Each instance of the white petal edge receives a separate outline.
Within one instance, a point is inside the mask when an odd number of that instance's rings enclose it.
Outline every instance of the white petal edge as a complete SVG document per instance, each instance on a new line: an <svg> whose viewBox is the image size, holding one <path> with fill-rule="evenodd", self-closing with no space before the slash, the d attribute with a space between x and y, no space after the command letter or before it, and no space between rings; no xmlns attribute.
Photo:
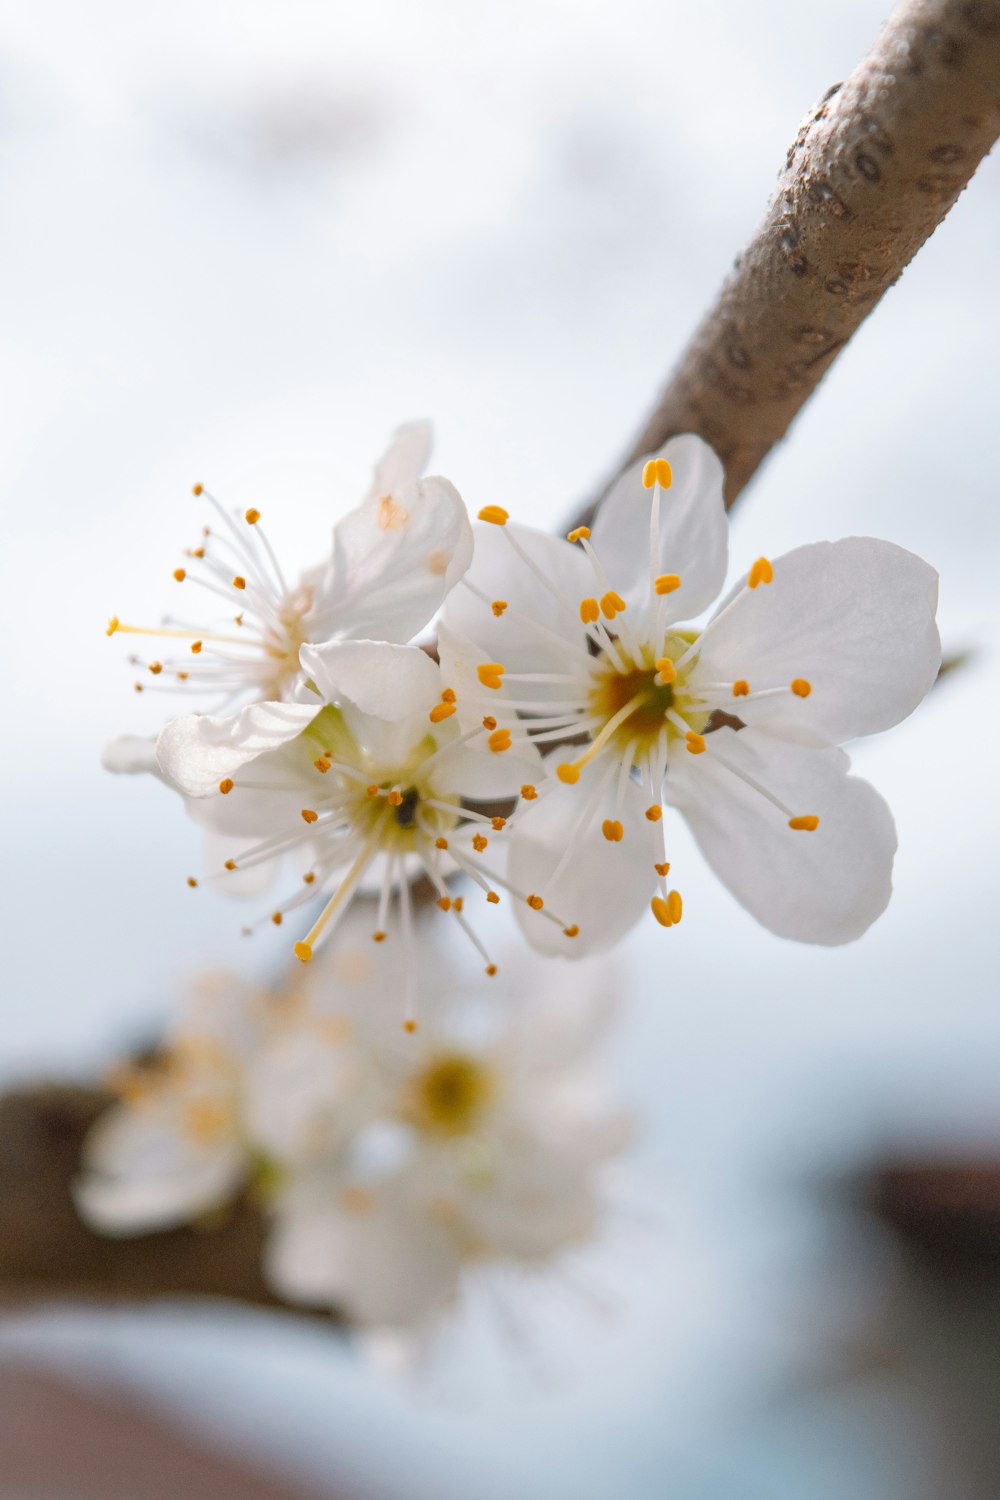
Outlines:
<svg viewBox="0 0 1000 1500"><path fill-rule="evenodd" d="M156 758L163 775L176 787L188 796L203 797L217 791L219 782L259 755L282 746L302 733L316 716L321 705L264 702L247 706L234 716L185 715L171 721L161 733L156 745Z"/></svg>

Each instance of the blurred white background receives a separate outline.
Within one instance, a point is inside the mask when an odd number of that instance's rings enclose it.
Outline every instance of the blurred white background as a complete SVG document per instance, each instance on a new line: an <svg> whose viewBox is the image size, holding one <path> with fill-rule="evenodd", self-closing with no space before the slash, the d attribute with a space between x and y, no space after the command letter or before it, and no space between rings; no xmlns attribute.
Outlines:
<svg viewBox="0 0 1000 1500"><path fill-rule="evenodd" d="M184 878L197 867L197 835L162 788L101 773L100 747L113 733L151 729L165 705L134 693L124 645L103 635L108 614L152 620L172 605L170 572L200 523L190 484L260 507L283 558L313 562L398 421L429 414L438 426L435 468L455 480L472 509L498 500L516 515L555 527L612 467L760 213L801 115L860 58L879 27L885 0L702 0L515 0L494 4L246 0L144 5L39 0L5 7L0 59L3 330L0 354L6 796L2 908L5 932L4 1076L83 1075L156 1030L185 974L207 963L270 968L285 959L281 934L240 940L240 911ZM679 830L671 846L687 918L669 935L645 925L621 955L630 1013L616 1060L622 1087L645 1119L646 1193L670 1222L632 1323L582 1343L585 1372L564 1388L508 1392L484 1409L440 1412L343 1360L322 1334L260 1316L63 1316L8 1329L7 1342L111 1372L312 1472L397 1495L831 1498L922 1496L932 1442L907 1423L867 1424L880 1399L813 1398L811 1383L863 1327L879 1281L880 1256L798 1197L794 1184L862 1159L888 1141L1000 1143L995 937L997 483L991 436L996 400L995 256L1000 234L1000 164L993 160L845 354L734 515L734 564L821 537L872 532L913 548L941 569L944 642L975 656L909 723L855 757L892 803L901 834L894 904L863 942L836 952L785 945L764 933L716 886Z"/></svg>

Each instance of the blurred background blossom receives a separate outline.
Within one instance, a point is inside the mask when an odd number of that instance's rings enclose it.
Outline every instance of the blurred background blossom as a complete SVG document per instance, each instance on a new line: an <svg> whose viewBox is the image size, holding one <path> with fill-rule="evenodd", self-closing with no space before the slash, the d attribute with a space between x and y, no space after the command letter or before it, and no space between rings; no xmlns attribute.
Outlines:
<svg viewBox="0 0 1000 1500"><path fill-rule="evenodd" d="M184 976L207 964L270 977L285 957L280 933L243 941L231 906L184 881L197 864L196 833L160 788L102 774L99 749L111 733L149 731L160 706L133 693L121 643L104 639L106 615L159 608L193 524L192 482L264 511L283 560L306 563L365 486L372 458L395 423L429 414L438 428L435 460L474 508L491 502L555 527L610 468L758 217L801 115L866 50L885 0L670 3L594 0L496 4L181 3L168 7L41 0L6 6L0 62L0 184L7 210L0 259L6 304L0 353L6 743L4 1078L88 1076L164 1027ZM618 1091L645 1124L636 1162L650 1206L667 1219L650 1266L612 1265L631 1293L609 1327L556 1327L562 1378L526 1381L500 1361L489 1398L461 1405L462 1370L484 1366L474 1326L454 1360L450 1403L355 1366L325 1327L232 1308L22 1312L0 1330L6 1360L41 1363L98 1392L126 1390L205 1443L240 1452L318 1493L373 1496L676 1496L681 1500L930 1500L993 1494L952 1470L946 1405L908 1371L906 1327L893 1338L885 1307L901 1265L889 1240L843 1205L835 1183L891 1152L990 1154L1000 1146L994 921L996 545L994 258L1000 230L1000 176L994 159L844 355L735 513L733 565L823 536L885 534L940 567L945 648L972 647L971 662L893 735L860 747L855 767L886 791L901 833L894 904L862 943L834 952L778 944L732 903L674 832L685 875L685 923L668 934L644 926L621 951L616 984L628 1007L612 1056ZM571 987L572 970L551 965L547 983Z"/></svg>

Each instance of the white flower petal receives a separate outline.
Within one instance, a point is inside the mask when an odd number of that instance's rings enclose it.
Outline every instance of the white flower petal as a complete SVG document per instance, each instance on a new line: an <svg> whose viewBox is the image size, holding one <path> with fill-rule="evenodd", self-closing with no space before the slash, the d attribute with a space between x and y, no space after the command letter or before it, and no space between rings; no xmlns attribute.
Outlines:
<svg viewBox="0 0 1000 1500"><path fill-rule="evenodd" d="M159 776L160 770L156 755L156 741L152 738L127 735L118 737L104 746L101 757L102 768L116 774L134 774L149 773Z"/></svg>
<svg viewBox="0 0 1000 1500"><path fill-rule="evenodd" d="M262 753L273 750L297 737L315 718L319 705L262 702L250 705L233 716L220 718L206 715L184 715L168 723L157 741L156 756L162 773L180 790L190 797L203 797L217 791L219 782Z"/></svg>
<svg viewBox="0 0 1000 1500"><path fill-rule="evenodd" d="M333 1306L362 1326L407 1327L436 1312L457 1286L460 1264L454 1241L447 1231L408 1203L406 1193L397 1182L372 1191L363 1212L349 1212L341 1195L348 1184L331 1177L299 1183L279 1202L275 1227L265 1253L265 1273L279 1294L299 1304Z"/></svg>
<svg viewBox="0 0 1000 1500"><path fill-rule="evenodd" d="M524 935L538 951L575 959L607 949L619 941L646 911L655 887L654 861L657 857L654 827L645 816L648 798L637 785L629 782L619 816L625 833L621 842L609 842L601 832L602 821L612 815L613 793L581 832L571 858L562 859L583 807L585 789L584 783L574 787L555 785L538 802L521 811L511 834L509 872L512 883L527 894L538 894L566 923L579 925L579 935L571 939L521 902L515 910ZM551 877L561 863L565 866L554 882Z"/></svg>
<svg viewBox="0 0 1000 1500"><path fill-rule="evenodd" d="M485 745L466 744L457 746L436 762L430 773L430 784L440 794L457 793L471 801L491 801L517 797L523 784L537 784L545 776L544 765L538 752L528 743L495 754Z"/></svg>
<svg viewBox="0 0 1000 1500"><path fill-rule="evenodd" d="M659 555L653 566L654 574L678 574L681 586L663 598L662 619L671 622L700 614L718 595L725 580L728 552L728 524L723 496L724 476L723 466L709 445L692 433L671 438L652 458L665 458L672 467L672 484L660 494L659 527ZM599 507L592 529L592 542L608 574L610 584L633 606L648 598L650 571L650 520L653 492L643 486L642 478L647 459L643 457L618 480Z"/></svg>
<svg viewBox="0 0 1000 1500"><path fill-rule="evenodd" d="M812 686L807 698L790 694L763 700L736 700L733 711L749 723L791 737L836 743L886 729L912 713L936 678L942 653L934 617L937 601L937 574L921 558L887 541L855 537L803 546L775 560L773 583L741 592L722 618L710 623L701 638L699 661L691 682L745 679L754 690L788 685L801 677Z"/></svg>
<svg viewBox="0 0 1000 1500"><path fill-rule="evenodd" d="M481 660L499 660L511 671L565 672L586 648L586 637L579 615L580 599L594 594L594 573L582 549L562 539L509 522L503 527L485 523L475 528L475 554L466 578L491 602L485 602L463 586L450 594L442 617L446 626L482 650ZM551 586L547 588L514 551L504 533L509 533L529 556ZM551 696L551 686L544 691L522 683L518 696ZM498 617L490 607L493 600L505 601L506 607Z"/></svg>
<svg viewBox="0 0 1000 1500"><path fill-rule="evenodd" d="M181 1135L176 1114L152 1104L144 1108L114 1107L98 1120L87 1138L84 1150L84 1173L73 1185L73 1199L82 1218L94 1229L106 1235L126 1236L179 1226L229 1200L238 1189L247 1169L244 1153L229 1137L211 1149L194 1146Z"/></svg>
<svg viewBox="0 0 1000 1500"><path fill-rule="evenodd" d="M416 420L400 426L393 435L388 447L375 466L372 481L365 498L366 501L390 495L403 485L420 477L424 472L429 461L433 442L433 424L427 420Z"/></svg>
<svg viewBox="0 0 1000 1500"><path fill-rule="evenodd" d="M325 701L341 706L350 705L360 712L390 722L410 719L427 714L441 696L440 668L420 647L367 641L339 641L303 647L300 654L301 667L313 680Z"/></svg>
<svg viewBox="0 0 1000 1500"><path fill-rule="evenodd" d="M849 759L840 749L800 746L751 728L736 731L725 727L710 734L705 754L677 757L666 778L666 800L682 810L704 855L727 888L765 926L782 937L834 946L858 938L885 909L891 893L891 871L897 841L892 815L882 798L867 782L848 775ZM792 830L784 813L726 768L727 763L755 780L783 802L795 816L816 815L821 820L814 832Z"/></svg>
<svg viewBox="0 0 1000 1500"><path fill-rule="evenodd" d="M462 497L450 482L438 476L412 481L372 499L343 518L335 528L333 558L303 626L309 639L316 641L335 635L406 642L425 627L469 566L473 549L472 530Z"/></svg>

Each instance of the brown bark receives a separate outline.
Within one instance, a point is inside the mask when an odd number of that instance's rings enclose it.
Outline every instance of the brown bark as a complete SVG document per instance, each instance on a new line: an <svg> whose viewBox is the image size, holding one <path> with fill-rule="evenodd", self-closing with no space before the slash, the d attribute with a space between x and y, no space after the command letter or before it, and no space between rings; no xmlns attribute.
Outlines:
<svg viewBox="0 0 1000 1500"><path fill-rule="evenodd" d="M228 1297L259 1304L277 1305L261 1274L264 1222L250 1203L242 1201L211 1227L179 1229L134 1239L107 1239L90 1232L79 1219L71 1201L70 1186L79 1169L80 1148L87 1130L110 1099L99 1091L64 1085L12 1092L0 1099L0 1295L5 1301L63 1296L129 1298L196 1294Z"/></svg>
<svg viewBox="0 0 1000 1500"><path fill-rule="evenodd" d="M714 447L726 466L726 502L731 505L793 420L845 344L951 208L1000 132L1000 0L901 0L868 55L843 84L833 86L804 121L790 149L767 213L667 384L657 406L623 461L622 469L682 431L696 431Z"/></svg>

